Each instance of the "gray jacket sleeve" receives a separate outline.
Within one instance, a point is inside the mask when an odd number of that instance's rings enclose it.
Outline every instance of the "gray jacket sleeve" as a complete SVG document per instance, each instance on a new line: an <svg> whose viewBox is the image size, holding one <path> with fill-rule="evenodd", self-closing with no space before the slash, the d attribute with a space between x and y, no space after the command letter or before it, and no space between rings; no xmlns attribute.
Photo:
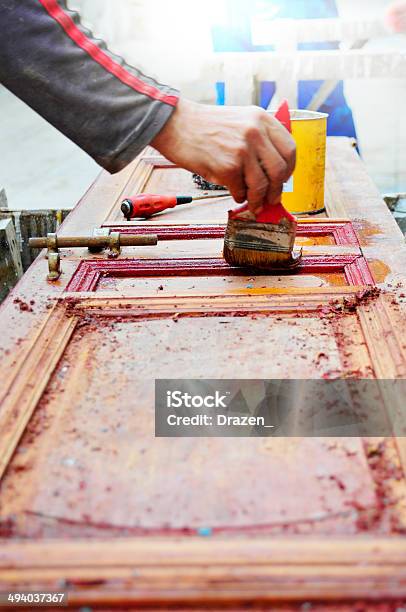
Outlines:
<svg viewBox="0 0 406 612"><path fill-rule="evenodd" d="M111 53L102 41L94 39L91 33L82 26L77 13L70 11L64 0L0 0L0 81L11 91L85 151L107 170L113 173L127 165L160 131L171 115L178 101L178 92L153 80Z"/></svg>

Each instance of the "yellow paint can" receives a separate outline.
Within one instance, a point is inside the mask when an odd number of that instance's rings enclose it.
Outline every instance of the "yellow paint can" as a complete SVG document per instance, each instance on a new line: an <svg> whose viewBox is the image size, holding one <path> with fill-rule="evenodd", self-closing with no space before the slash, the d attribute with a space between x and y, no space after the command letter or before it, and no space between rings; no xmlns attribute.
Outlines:
<svg viewBox="0 0 406 612"><path fill-rule="evenodd" d="M289 182L285 186L282 201L287 210L295 214L306 214L320 212L325 208L324 197L326 150L327 122L328 114L305 110L291 110L292 134L297 146L297 162L295 171Z"/></svg>

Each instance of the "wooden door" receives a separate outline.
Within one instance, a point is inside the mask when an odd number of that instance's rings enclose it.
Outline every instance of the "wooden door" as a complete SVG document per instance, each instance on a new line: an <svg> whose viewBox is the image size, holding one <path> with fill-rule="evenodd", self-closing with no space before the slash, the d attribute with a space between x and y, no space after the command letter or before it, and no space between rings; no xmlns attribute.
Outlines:
<svg viewBox="0 0 406 612"><path fill-rule="evenodd" d="M139 607L145 605L268 606L270 610L287 602L365 600L370 610L374 602L406 598L405 491L406 448L402 438L154 438L154 379L159 378L213 378L260 379L283 378L405 378L404 289L405 246L403 238L346 138L329 142L326 218L301 220L297 242L305 252L300 272L286 276L254 275L231 268L220 258L228 200L182 206L147 222L124 222L119 210L122 198L138 192L193 193L191 174L172 166L150 148L118 176L101 175L63 225L61 235L89 235L100 226L124 233L157 233L160 241L156 247L127 247L116 260L81 249L63 251L61 278L55 283L46 282L47 260L42 253L1 309L0 516L0 590L68 590L71 605ZM383 396L382 410L387 409L389 400Z"/></svg>

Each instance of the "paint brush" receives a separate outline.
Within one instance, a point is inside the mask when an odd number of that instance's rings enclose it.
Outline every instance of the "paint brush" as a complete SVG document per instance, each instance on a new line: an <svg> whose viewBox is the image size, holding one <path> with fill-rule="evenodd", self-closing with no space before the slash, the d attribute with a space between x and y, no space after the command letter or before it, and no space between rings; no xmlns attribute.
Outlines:
<svg viewBox="0 0 406 612"><path fill-rule="evenodd" d="M302 253L293 253L297 227L297 220L280 203L274 204L266 204L258 215L254 215L249 209L247 204L229 212L224 244L223 254L226 261L231 265L271 270L281 270L294 269L300 264ZM274 116L291 132L291 122L288 104L285 100Z"/></svg>

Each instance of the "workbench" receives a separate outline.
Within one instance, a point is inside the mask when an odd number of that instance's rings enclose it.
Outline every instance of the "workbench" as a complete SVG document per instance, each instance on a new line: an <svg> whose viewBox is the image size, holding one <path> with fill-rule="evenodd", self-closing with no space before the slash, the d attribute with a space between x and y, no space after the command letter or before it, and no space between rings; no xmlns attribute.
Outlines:
<svg viewBox="0 0 406 612"><path fill-rule="evenodd" d="M145 605L230 606L235 610L249 603L261 609L282 609L283 602L295 607L307 601L347 601L343 609L353 609L351 602L366 601L370 611L377 601L406 600L406 516L406 441L395 435L385 438L154 438L154 378L281 379L406 379L405 292L406 247L403 237L349 140L338 138L328 142L325 216L300 219L297 241L304 254L302 268L294 275L258 275L230 270L220 257L227 211L233 204L229 199L185 205L146 221L125 222L119 209L122 198L139 193L196 193L191 174L169 163L150 148L118 175L101 174L60 228L59 236L90 236L104 228L127 235L158 234L158 246L125 247L118 258L89 253L86 248L60 249L60 279L47 282L48 264L58 265L54 247L48 260L44 249L1 308L0 475L0 592L11 589L50 590L65 588L70 593L70 605L141 607ZM382 411L391 400L383 397Z"/></svg>

